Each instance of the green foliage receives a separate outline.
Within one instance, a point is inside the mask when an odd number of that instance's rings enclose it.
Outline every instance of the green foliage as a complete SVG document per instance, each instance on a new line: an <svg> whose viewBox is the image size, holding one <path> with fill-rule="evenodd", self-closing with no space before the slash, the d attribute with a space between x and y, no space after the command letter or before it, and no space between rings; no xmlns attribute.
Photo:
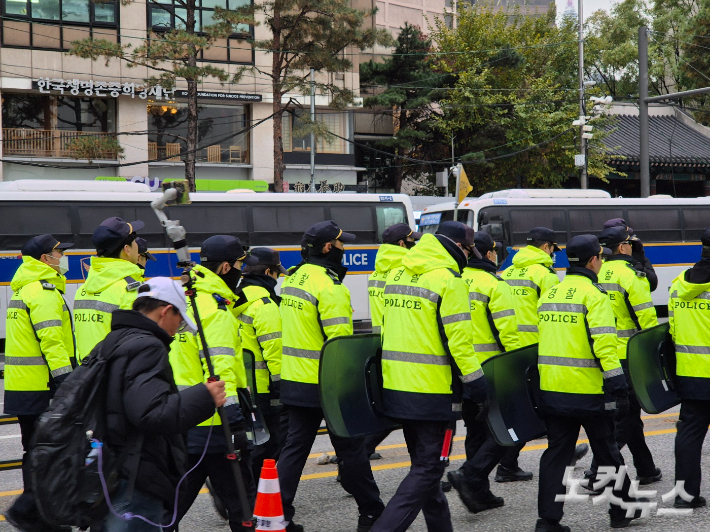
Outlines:
<svg viewBox="0 0 710 532"><path fill-rule="evenodd" d="M64 149L70 153L71 158L75 159L88 160L90 163L97 159L110 159L123 158L124 149L115 136L107 135L81 135L72 139L66 144Z"/></svg>

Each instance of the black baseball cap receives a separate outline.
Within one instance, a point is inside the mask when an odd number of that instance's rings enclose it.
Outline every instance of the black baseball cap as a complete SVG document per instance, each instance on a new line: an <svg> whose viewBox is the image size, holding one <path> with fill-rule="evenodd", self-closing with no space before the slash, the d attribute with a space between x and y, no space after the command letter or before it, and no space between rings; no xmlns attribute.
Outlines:
<svg viewBox="0 0 710 532"><path fill-rule="evenodd" d="M94 232L92 236L92 242L100 255L105 255L114 252L131 234L143 229L145 225L142 221L138 220L131 222L127 222L117 216L104 220Z"/></svg>
<svg viewBox="0 0 710 532"><path fill-rule="evenodd" d="M580 264L585 264L589 259L602 253L603 251L598 238L593 235L578 235L569 240L566 247L566 253L571 265Z"/></svg>
<svg viewBox="0 0 710 532"><path fill-rule="evenodd" d="M477 231L474 236L474 241L476 249L483 255L491 251L496 250L497 244L492 238L486 231Z"/></svg>
<svg viewBox="0 0 710 532"><path fill-rule="evenodd" d="M626 226L619 225L606 228L600 233L599 238L600 243L606 248L613 249L620 244L630 240L630 236L627 230Z"/></svg>
<svg viewBox="0 0 710 532"><path fill-rule="evenodd" d="M607 221L603 224L603 229L614 227L624 227L628 232L629 236L632 236L634 232L632 228L628 227L626 221L622 218L615 218Z"/></svg>
<svg viewBox="0 0 710 532"><path fill-rule="evenodd" d="M561 251L556 242L556 237L554 231L548 228L544 227L535 227L530 230L526 240L529 242L539 241L542 242L550 242L553 246L553 251Z"/></svg>
<svg viewBox="0 0 710 532"><path fill-rule="evenodd" d="M343 232L335 222L331 220L327 220L315 224L308 229L303 235L302 244L311 247L316 247L321 246L333 240L339 240L345 243L354 242L357 237L351 233Z"/></svg>
<svg viewBox="0 0 710 532"><path fill-rule="evenodd" d="M257 264L272 266L277 266L280 273L284 275L288 275L288 271L281 265L280 254L278 251L265 247L256 247L250 249L250 255L258 260Z"/></svg>
<svg viewBox="0 0 710 532"><path fill-rule="evenodd" d="M31 238L22 248L20 253L24 256L29 256L39 261L42 255L47 254L56 249L61 250L70 248L75 244L71 243L62 243L57 240L50 234L43 234Z"/></svg>
<svg viewBox="0 0 710 532"><path fill-rule="evenodd" d="M421 232L413 231L407 223L400 223L388 227L382 234L382 241L386 244L396 244L400 241L410 237L415 240L419 240L422 236Z"/></svg>
<svg viewBox="0 0 710 532"><path fill-rule="evenodd" d="M481 258L479 251L475 248L475 231L469 226L461 222L455 221L447 221L440 224L435 234L446 236L453 241L460 244L465 248L470 249L477 258Z"/></svg>
<svg viewBox="0 0 710 532"><path fill-rule="evenodd" d="M148 249L147 241L141 237L137 237L136 240L138 247L139 254L143 256L147 259L153 261L157 261L154 255L149 252Z"/></svg>
<svg viewBox="0 0 710 532"><path fill-rule="evenodd" d="M703 247L710 247L710 227L709 227L705 229L701 235L701 242Z"/></svg>
<svg viewBox="0 0 710 532"><path fill-rule="evenodd" d="M227 262L231 265L239 259L248 265L257 265L258 259L248 254L237 237L226 235L215 235L205 240L202 244L200 254L200 262Z"/></svg>

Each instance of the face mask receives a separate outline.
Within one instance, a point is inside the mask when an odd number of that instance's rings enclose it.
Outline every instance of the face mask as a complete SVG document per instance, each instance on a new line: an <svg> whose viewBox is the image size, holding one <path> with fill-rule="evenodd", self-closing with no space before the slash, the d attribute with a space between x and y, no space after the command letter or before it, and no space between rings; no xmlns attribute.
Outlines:
<svg viewBox="0 0 710 532"><path fill-rule="evenodd" d="M66 274L69 270L69 262L68 257L64 255L57 259L57 258L51 255L47 256L57 260L58 260L58 265L59 273L62 275Z"/></svg>
<svg viewBox="0 0 710 532"><path fill-rule="evenodd" d="M241 277L242 273L239 269L233 267L225 274L220 274L220 277L225 283L230 290L235 291Z"/></svg>
<svg viewBox="0 0 710 532"><path fill-rule="evenodd" d="M407 249L411 249L416 245L416 241L409 241L405 240L404 242Z"/></svg>
<svg viewBox="0 0 710 532"><path fill-rule="evenodd" d="M337 267L341 266L342 261L344 254L344 250L337 247L333 246L327 255L328 260L332 265Z"/></svg>

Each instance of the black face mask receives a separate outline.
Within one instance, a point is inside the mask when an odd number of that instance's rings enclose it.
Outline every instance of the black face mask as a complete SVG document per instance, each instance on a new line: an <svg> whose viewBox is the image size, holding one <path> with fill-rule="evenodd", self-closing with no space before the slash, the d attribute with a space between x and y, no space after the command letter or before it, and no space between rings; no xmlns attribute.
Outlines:
<svg viewBox="0 0 710 532"><path fill-rule="evenodd" d="M135 264L143 271L145 271L145 266L144 266L139 263Z"/></svg>
<svg viewBox="0 0 710 532"><path fill-rule="evenodd" d="M409 241L405 240L404 243L407 249L411 249L416 245L416 241Z"/></svg>
<svg viewBox="0 0 710 532"><path fill-rule="evenodd" d="M330 251L325 255L326 259L330 262L333 267L340 267L341 265L344 254L344 249L341 249L335 246L332 246Z"/></svg>
<svg viewBox="0 0 710 532"><path fill-rule="evenodd" d="M234 292L236 289L242 274L241 270L233 267L225 274L219 274L220 278L224 281L228 288Z"/></svg>

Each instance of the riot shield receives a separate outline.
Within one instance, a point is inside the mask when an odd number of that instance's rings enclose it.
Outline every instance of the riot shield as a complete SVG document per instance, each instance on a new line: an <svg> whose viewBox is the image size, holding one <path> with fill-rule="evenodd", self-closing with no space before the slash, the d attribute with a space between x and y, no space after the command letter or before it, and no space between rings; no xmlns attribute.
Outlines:
<svg viewBox="0 0 710 532"><path fill-rule="evenodd" d="M319 390L321 404L329 431L338 436L345 437L360 437L396 428L396 423L381 414L381 397L382 387L380 334L358 334L358 335L335 338L326 342L322 348L319 371Z"/></svg>
<svg viewBox="0 0 710 532"><path fill-rule="evenodd" d="M650 414L658 414L680 403L674 384L675 370L675 349L669 333L669 324L665 323L636 333L629 341L627 347L627 358L629 374L634 391L644 411Z"/></svg>
<svg viewBox="0 0 710 532"><path fill-rule="evenodd" d="M539 392L539 375L537 367L538 347L537 344L491 357L481 365L488 385L489 412L487 420L494 438L500 445L512 446L522 441L526 442L544 436L546 432L545 425L537 410L535 398Z"/></svg>
<svg viewBox="0 0 710 532"><path fill-rule="evenodd" d="M249 398L243 394L240 398L240 403L249 403L248 407L252 415L252 424L253 430L252 439L255 445L259 446L268 442L270 438L270 434L267 427L261 410L257 407L255 399L257 391L256 384L256 367L254 354L249 349L243 349L243 358L247 380L247 386L250 392Z"/></svg>

